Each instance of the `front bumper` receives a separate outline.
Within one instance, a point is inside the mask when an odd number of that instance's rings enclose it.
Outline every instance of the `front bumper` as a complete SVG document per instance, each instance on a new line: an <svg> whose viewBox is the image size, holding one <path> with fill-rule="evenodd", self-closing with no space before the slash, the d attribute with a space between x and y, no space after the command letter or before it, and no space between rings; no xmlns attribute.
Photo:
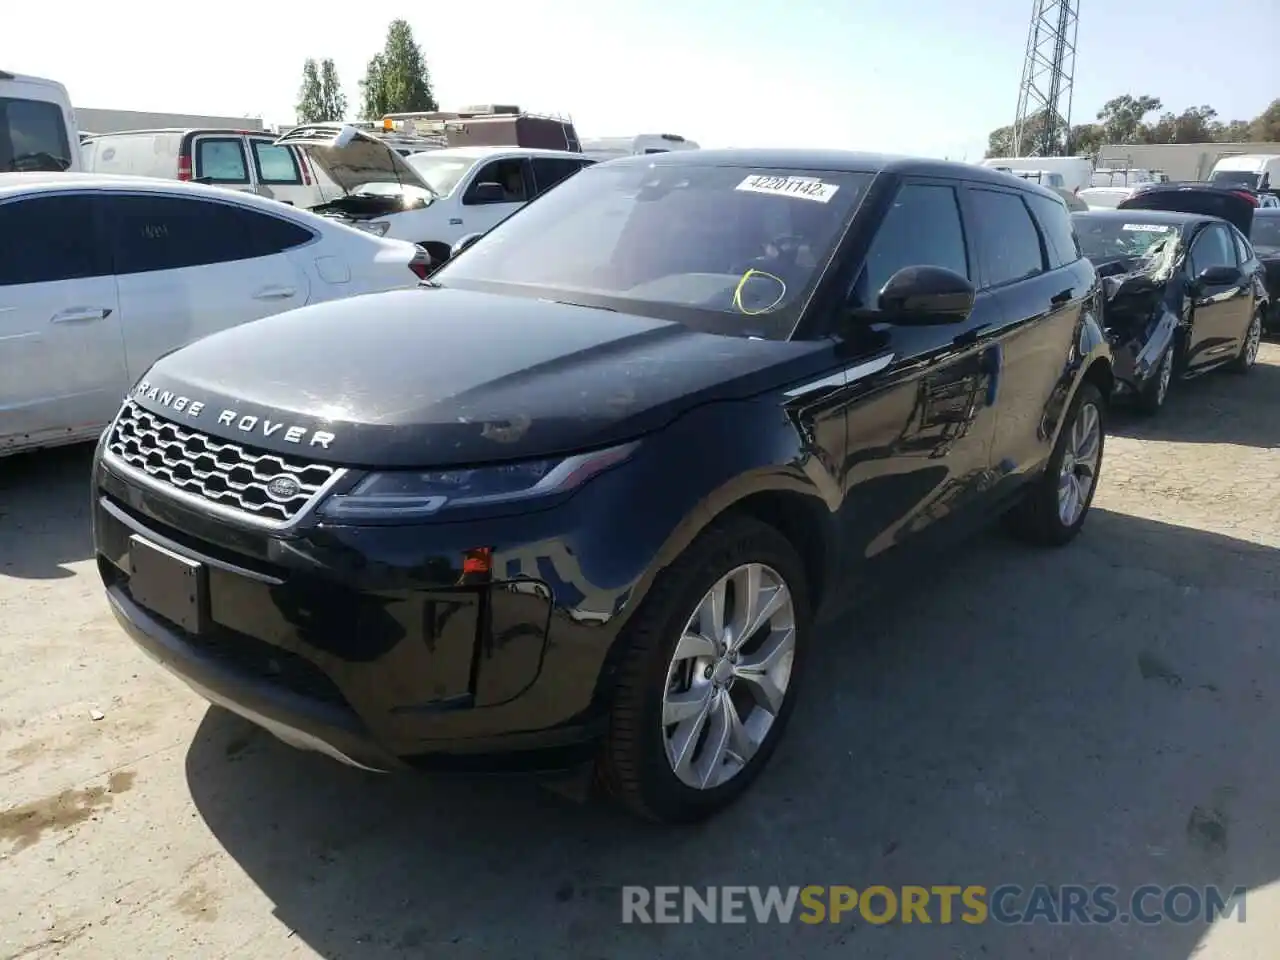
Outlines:
<svg viewBox="0 0 1280 960"><path fill-rule="evenodd" d="M602 731L609 658L626 590L599 590L583 570L582 551L575 556L573 500L559 508L501 521L420 526L313 526L284 534L237 526L135 482L99 459L95 468L92 509L96 560L115 616L137 645L208 700L241 715L295 746L323 752L350 764L376 770L410 767L467 771L569 769L590 758ZM200 568L200 623L193 630L145 606L146 590L133 590L137 570L131 553L155 547ZM462 571L464 554L482 545L492 550L492 577L479 579Z"/></svg>

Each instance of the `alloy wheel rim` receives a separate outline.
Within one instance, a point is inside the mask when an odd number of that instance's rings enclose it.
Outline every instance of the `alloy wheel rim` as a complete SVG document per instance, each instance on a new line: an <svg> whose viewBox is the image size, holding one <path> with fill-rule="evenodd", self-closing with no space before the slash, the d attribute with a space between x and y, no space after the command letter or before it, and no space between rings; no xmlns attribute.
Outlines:
<svg viewBox="0 0 1280 960"><path fill-rule="evenodd" d="M1260 349L1261 333L1261 319L1259 315L1255 314L1250 326L1247 336L1246 349L1246 364L1251 367L1255 362Z"/></svg>
<svg viewBox="0 0 1280 960"><path fill-rule="evenodd" d="M728 782L743 771L760 749L779 714L790 686L795 647L795 612L792 596L783 578L771 567L756 562L737 566L718 580L705 594L686 623L670 663L663 695L661 725L665 750L670 767L680 781L693 789L709 790Z"/></svg>
<svg viewBox="0 0 1280 960"><path fill-rule="evenodd" d="M1087 401L1081 407L1070 429L1059 479L1058 496L1059 517L1064 526L1073 526L1086 509L1090 495L1096 482L1101 448L1101 416L1095 404Z"/></svg>
<svg viewBox="0 0 1280 960"><path fill-rule="evenodd" d="M1156 400L1158 405L1162 406L1166 399L1172 376L1173 360L1173 355L1171 347L1163 356L1160 366Z"/></svg>

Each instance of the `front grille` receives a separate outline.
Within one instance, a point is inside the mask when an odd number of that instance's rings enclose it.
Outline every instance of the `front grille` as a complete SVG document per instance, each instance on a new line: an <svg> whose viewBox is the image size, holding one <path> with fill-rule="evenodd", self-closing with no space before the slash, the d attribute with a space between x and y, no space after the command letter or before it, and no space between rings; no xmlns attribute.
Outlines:
<svg viewBox="0 0 1280 960"><path fill-rule="evenodd" d="M128 400L116 421L107 445L110 452L124 463L166 485L260 519L278 523L292 520L336 473L337 468L248 447L191 430L153 414ZM296 481L298 492L281 496L278 483L274 497L267 490L273 479L288 477Z"/></svg>

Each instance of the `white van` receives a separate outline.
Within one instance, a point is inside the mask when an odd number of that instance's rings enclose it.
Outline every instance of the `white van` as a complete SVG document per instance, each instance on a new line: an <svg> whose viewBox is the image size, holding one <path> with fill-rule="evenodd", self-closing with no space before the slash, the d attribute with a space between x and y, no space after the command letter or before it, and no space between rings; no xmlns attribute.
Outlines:
<svg viewBox="0 0 1280 960"><path fill-rule="evenodd" d="M204 183L275 199L298 207L310 207L322 200L313 173L299 151L274 144L276 137L269 132L210 128L175 128L116 132L85 138L80 148L84 171L107 175L129 175Z"/></svg>
<svg viewBox="0 0 1280 960"><path fill-rule="evenodd" d="M1271 190L1280 189L1280 154L1245 154L1223 157L1216 162L1208 178L1208 182L1223 185L1247 187L1254 190Z"/></svg>
<svg viewBox="0 0 1280 960"><path fill-rule="evenodd" d="M600 161L625 156L665 153L680 150L699 149L699 144L676 134L641 134L633 137L621 137L586 139L581 142L582 152L595 160Z"/></svg>
<svg viewBox="0 0 1280 960"><path fill-rule="evenodd" d="M1090 187L1125 187L1158 182L1158 179L1153 171L1141 168L1098 168L1093 171Z"/></svg>
<svg viewBox="0 0 1280 960"><path fill-rule="evenodd" d="M78 140L70 98L64 86L55 81L16 74L0 70L0 172L22 172L79 171L81 167Z"/></svg>
<svg viewBox="0 0 1280 960"><path fill-rule="evenodd" d="M524 204L595 161L580 153L513 146L479 146L446 148L402 156L383 141L347 124L321 123L299 126L281 136L276 142L300 150L315 171L326 199L310 208L318 214L335 217L378 236L410 241L425 247L436 262L447 260L454 244L470 234L483 234Z"/></svg>
<svg viewBox="0 0 1280 960"><path fill-rule="evenodd" d="M1061 174L1063 178L1063 188L1073 192L1090 187L1093 170L1093 160L1088 157L1003 157L985 159L979 162L981 166L993 168L1002 168L1016 175L1024 171L1049 171Z"/></svg>

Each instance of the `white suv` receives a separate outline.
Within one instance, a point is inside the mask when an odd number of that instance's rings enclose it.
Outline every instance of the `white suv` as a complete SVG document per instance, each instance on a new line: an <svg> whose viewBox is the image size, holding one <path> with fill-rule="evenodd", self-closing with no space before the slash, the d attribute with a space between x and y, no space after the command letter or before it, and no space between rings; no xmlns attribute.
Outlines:
<svg viewBox="0 0 1280 960"><path fill-rule="evenodd" d="M476 146L434 150L403 157L380 140L347 125L319 124L294 128L275 142L303 150L316 173L321 191L333 194L312 211L341 218L377 235L412 241L425 247L437 263L446 260L453 245L468 234L484 233L538 195L595 161L581 153L510 146Z"/></svg>

